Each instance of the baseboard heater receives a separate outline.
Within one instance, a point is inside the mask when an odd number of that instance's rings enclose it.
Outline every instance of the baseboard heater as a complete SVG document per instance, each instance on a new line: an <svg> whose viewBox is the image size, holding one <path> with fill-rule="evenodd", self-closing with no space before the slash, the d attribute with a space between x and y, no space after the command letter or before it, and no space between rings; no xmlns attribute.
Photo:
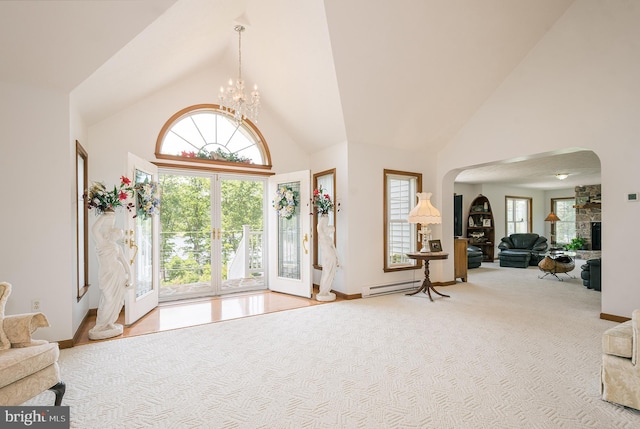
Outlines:
<svg viewBox="0 0 640 429"><path fill-rule="evenodd" d="M412 280L410 281L402 282L390 284L371 286L364 286L361 293L363 298L368 297L399 292L402 291L408 291L412 290L416 288L421 284L421 280Z"/></svg>

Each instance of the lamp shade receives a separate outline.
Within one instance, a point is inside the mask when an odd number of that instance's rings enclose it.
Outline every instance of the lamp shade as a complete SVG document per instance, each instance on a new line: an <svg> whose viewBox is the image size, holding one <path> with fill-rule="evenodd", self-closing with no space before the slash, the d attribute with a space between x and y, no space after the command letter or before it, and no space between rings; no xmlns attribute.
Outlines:
<svg viewBox="0 0 640 429"><path fill-rule="evenodd" d="M431 224L441 224L441 213L431 204L430 199L432 193L417 193L418 201L417 205L409 212L408 219L408 223L419 223L424 225Z"/></svg>
<svg viewBox="0 0 640 429"><path fill-rule="evenodd" d="M546 221L555 222L560 221L560 218L552 211L544 220Z"/></svg>

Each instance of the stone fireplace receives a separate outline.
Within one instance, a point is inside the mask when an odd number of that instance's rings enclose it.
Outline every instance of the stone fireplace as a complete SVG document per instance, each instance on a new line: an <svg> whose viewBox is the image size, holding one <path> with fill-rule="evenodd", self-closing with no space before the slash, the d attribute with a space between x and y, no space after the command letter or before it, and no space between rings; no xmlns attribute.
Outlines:
<svg viewBox="0 0 640 429"><path fill-rule="evenodd" d="M589 259L601 256L601 184L596 185L580 186L575 188L576 202L576 230L577 236L585 239L585 245L584 249L577 252L579 257L583 259Z"/></svg>

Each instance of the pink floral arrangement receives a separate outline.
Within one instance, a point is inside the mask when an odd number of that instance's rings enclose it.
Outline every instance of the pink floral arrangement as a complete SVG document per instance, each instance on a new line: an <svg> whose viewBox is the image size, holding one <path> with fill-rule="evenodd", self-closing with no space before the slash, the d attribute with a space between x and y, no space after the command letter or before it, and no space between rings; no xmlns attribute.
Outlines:
<svg viewBox="0 0 640 429"><path fill-rule="evenodd" d="M314 189L313 194L313 204L316 208L317 214L327 214L334 209L334 204L329 194L325 193L322 187L318 189Z"/></svg>

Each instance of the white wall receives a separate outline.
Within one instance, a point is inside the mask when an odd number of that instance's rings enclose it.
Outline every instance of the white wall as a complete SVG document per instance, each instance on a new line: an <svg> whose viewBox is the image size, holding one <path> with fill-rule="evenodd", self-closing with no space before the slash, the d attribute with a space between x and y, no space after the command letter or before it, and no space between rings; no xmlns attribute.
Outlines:
<svg viewBox="0 0 640 429"><path fill-rule="evenodd" d="M350 142L348 148L349 175L348 180L348 209L347 213L349 233L349 239L347 252L349 264L344 268L346 273L346 294L359 294L364 286L381 285L424 278L422 272L417 270L384 273L383 201L384 169L390 169L423 174L423 192L433 192L431 201L436 208L441 208L442 196L435 188L434 174L435 170L435 158L397 149L392 150L371 144L358 144ZM432 280L438 281L442 280L441 264L433 263L431 267ZM432 234L435 239L442 237L440 225L431 225ZM443 241L443 250L453 254L453 246L446 247ZM450 192L445 199L452 200Z"/></svg>
<svg viewBox="0 0 640 429"><path fill-rule="evenodd" d="M336 250L338 255L339 265L336 272L331 289L346 294L345 269L349 264L348 260L347 243L349 243L349 230L347 226L348 203L346 198L347 194L348 163L347 148L346 142L342 143L334 145L315 153L311 156L312 170L312 174L336 168L335 169L336 191L334 203L339 204L336 208L337 210L335 214L336 224ZM313 269L314 284L319 285L322 271ZM312 233L314 240L317 240L317 232L315 229Z"/></svg>
<svg viewBox="0 0 640 429"><path fill-rule="evenodd" d="M76 332L80 326L90 307L90 294L88 291L79 301L77 298L78 285L77 268L77 262L78 258L76 246L72 250L72 285L71 292L72 314L72 333ZM70 172L70 181L74 187L72 198L74 202L76 197L75 193L76 173L75 169L76 159L76 149L75 145L76 139L86 151L87 147L87 132L81 117L74 105L73 101L70 102L70 128L71 136L70 140L72 147L70 154L71 159L70 162L73 167ZM76 212L74 205L74 211L71 217L72 221L71 230L72 236L71 240L73 244L77 243ZM97 283L93 283L93 288L90 283L89 289L98 289ZM86 250L91 254L91 249ZM89 164L92 162L89 157Z"/></svg>
<svg viewBox="0 0 640 429"><path fill-rule="evenodd" d="M549 154L573 148L591 149L600 157L603 201L602 216L609 228L603 236L602 313L630 317L633 309L640 307L640 288L633 287L628 278L628 268L636 263L632 244L638 241L640 231L628 226L635 224L640 214L640 205L626 202L626 193L634 190L640 182L639 160L640 110L640 60L636 44L640 37L640 2L581 0L574 3L494 94L487 101L455 138L438 156L438 181L444 190L453 188L451 183L458 169L489 162L545 153Z"/></svg>
<svg viewBox="0 0 640 429"><path fill-rule="evenodd" d="M41 310L48 317L51 327L38 330L34 336L46 339L70 339L72 335L72 292L75 285L75 260L74 222L70 222L75 212L75 179L71 180L75 170L75 145L69 139L69 102L67 96L58 92L34 87L13 85L0 82L0 127L3 133L0 163L0 194L3 200L0 218L0 280L12 283L13 291L6 305L6 315L31 312L31 301L38 298L41 302Z"/></svg>

